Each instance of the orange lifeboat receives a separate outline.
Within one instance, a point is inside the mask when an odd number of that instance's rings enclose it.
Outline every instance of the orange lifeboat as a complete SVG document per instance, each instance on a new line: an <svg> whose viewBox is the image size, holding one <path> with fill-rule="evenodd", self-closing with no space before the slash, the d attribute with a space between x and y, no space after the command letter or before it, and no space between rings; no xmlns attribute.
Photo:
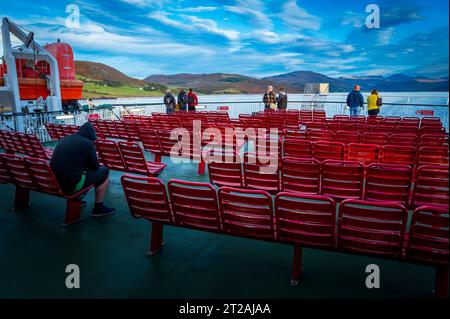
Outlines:
<svg viewBox="0 0 450 319"><path fill-rule="evenodd" d="M75 79L75 65L73 51L70 45L59 42L46 45L44 47L48 52L54 56L58 63L58 68L59 74L62 103L65 104L81 99L82 97L83 82ZM37 61L34 64L32 60L16 59L16 66L19 86L20 100L34 100L40 97L46 99L50 92L49 91L46 78L50 73L50 68L47 62L43 61ZM7 73L7 69L5 64L0 64L0 86L4 86L3 74Z"/></svg>

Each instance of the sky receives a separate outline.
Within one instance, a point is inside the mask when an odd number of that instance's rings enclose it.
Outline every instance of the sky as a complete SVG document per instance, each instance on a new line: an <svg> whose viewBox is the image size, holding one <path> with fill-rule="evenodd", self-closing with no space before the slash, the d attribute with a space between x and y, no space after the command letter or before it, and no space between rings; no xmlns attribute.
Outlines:
<svg viewBox="0 0 450 319"><path fill-rule="evenodd" d="M81 60L105 63L133 77L142 78L155 74L200 73L231 73L259 77L269 76L301 70L317 72L334 77L371 76L387 76L398 73L429 77L449 77L449 29L448 0L347 0L266 0L96 0L27 0L13 1L1 0L0 16L6 16L28 30L34 31L36 40L42 44L54 42L58 38L74 47L75 60ZM366 12L366 7L371 4L377 5L380 13L380 28L367 28L366 20L372 12ZM79 20L70 8L79 7Z"/></svg>

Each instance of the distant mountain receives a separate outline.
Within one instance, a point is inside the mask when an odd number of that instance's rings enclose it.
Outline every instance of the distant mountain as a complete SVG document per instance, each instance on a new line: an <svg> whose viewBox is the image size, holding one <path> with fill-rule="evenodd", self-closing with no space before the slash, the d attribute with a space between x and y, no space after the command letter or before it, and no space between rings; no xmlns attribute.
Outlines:
<svg viewBox="0 0 450 319"><path fill-rule="evenodd" d="M152 75L146 78L145 81L163 84L172 87L192 88L197 92L205 94L250 93L254 94L264 92L268 85L274 84L272 81L263 79L258 79L237 74L213 73L215 74L186 74L164 75ZM302 89L294 84L287 84L287 89L292 93L299 93L303 91Z"/></svg>
<svg viewBox="0 0 450 319"><path fill-rule="evenodd" d="M172 87L182 87L186 88L191 87L198 92L206 94L219 93L260 93L265 91L267 85L280 86L285 86L289 93L300 93L304 92L305 83L330 83L330 92L346 92L352 89L355 84L359 84L364 92L376 88L381 91L390 92L435 91L448 91L449 86L448 81L448 77L444 78L432 79L421 77L413 77L403 74L395 74L387 77L379 76L373 76L345 77L333 78L322 74L309 71L297 71L289 73L258 79L237 74L225 74L221 73L207 74L187 74L165 75L153 75L146 78L146 81L163 84Z"/></svg>

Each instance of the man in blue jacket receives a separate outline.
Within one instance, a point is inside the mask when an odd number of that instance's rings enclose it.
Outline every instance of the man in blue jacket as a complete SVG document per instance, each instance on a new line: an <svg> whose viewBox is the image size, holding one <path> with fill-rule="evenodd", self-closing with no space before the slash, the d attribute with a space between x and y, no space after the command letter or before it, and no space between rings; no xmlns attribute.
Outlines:
<svg viewBox="0 0 450 319"><path fill-rule="evenodd" d="M355 85L353 91L348 94L347 99L347 104L350 109L350 116L353 117L359 115L360 109L361 107L361 110L364 106L364 98L360 91L360 87L359 85Z"/></svg>

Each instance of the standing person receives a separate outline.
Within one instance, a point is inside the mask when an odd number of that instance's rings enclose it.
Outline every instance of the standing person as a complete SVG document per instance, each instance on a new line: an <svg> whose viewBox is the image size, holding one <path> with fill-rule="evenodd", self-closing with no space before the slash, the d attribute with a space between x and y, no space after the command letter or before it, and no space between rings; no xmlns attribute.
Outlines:
<svg viewBox="0 0 450 319"><path fill-rule="evenodd" d="M166 107L166 113L169 114L173 113L175 109L176 105L175 97L172 94L170 89L167 89L164 98L164 103Z"/></svg>
<svg viewBox="0 0 450 319"><path fill-rule="evenodd" d="M284 87L280 87L279 90L279 94L277 98L277 108L280 110L286 110L287 108L288 101L288 97Z"/></svg>
<svg viewBox="0 0 450 319"><path fill-rule="evenodd" d="M277 99L275 94L273 91L273 86L268 86L266 91L263 97L263 101L265 109L266 110L272 110L276 108L277 103Z"/></svg>
<svg viewBox="0 0 450 319"><path fill-rule="evenodd" d="M103 200L109 184L109 168L99 165L99 163L94 143L96 136L94 128L91 123L88 122L81 126L77 133L66 137L60 140L53 153L50 163L51 168L63 192L68 195L76 193L91 185L95 185L95 206L91 215L95 218L111 215L116 210L103 205ZM82 207L87 203L82 202Z"/></svg>
<svg viewBox="0 0 450 319"><path fill-rule="evenodd" d="M360 87L359 85L355 85L353 91L350 92L347 97L347 105L350 109L350 116L353 117L359 115L360 111L364 106L364 98L360 91Z"/></svg>
<svg viewBox="0 0 450 319"><path fill-rule="evenodd" d="M188 101L188 97L184 89L182 88L181 88L178 95L178 101L177 101L179 106L179 110L182 111L186 111L187 109Z"/></svg>
<svg viewBox="0 0 450 319"><path fill-rule="evenodd" d="M382 98L380 97L378 92L377 89L373 89L375 90L372 90L371 95L369 95L367 99L368 109L368 115L371 116L376 116L378 115L380 111L380 107L382 106Z"/></svg>
<svg viewBox="0 0 450 319"><path fill-rule="evenodd" d="M188 111L194 111L195 113L196 107L198 104L198 98L196 94L194 93L192 88L189 89L188 98Z"/></svg>

